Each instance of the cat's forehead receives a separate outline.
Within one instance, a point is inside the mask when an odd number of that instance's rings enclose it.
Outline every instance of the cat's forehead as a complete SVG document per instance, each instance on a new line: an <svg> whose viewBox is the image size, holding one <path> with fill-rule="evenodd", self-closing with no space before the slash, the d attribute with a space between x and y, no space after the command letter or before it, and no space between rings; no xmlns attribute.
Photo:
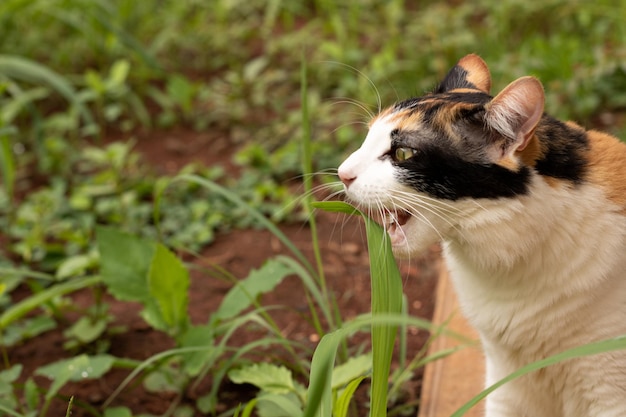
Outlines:
<svg viewBox="0 0 626 417"><path fill-rule="evenodd" d="M445 93L427 95L402 101L384 110L370 122L370 128L381 122L394 125L397 130L413 130L423 127L432 127L438 129L444 129L456 120L469 115L481 109L493 98L486 93L473 89L462 88L453 90Z"/></svg>

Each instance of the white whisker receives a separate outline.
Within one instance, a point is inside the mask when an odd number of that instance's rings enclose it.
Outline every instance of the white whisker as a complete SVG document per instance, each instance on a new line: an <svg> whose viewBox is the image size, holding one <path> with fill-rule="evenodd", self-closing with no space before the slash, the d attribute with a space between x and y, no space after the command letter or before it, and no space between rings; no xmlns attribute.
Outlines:
<svg viewBox="0 0 626 417"><path fill-rule="evenodd" d="M349 69L353 71L366 80L372 88L376 95L378 114L382 109L382 101L380 93L374 82L366 75L362 71L355 67L344 63L333 61L322 61L330 64L337 65Z"/></svg>

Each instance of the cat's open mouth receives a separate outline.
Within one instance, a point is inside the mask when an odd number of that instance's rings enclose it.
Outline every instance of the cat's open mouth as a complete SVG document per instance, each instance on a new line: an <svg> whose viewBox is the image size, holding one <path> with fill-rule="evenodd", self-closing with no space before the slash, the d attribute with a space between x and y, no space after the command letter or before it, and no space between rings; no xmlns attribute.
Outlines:
<svg viewBox="0 0 626 417"><path fill-rule="evenodd" d="M408 221L412 215L408 212L403 210L396 210L394 211L389 211L386 213L387 221L387 231L391 239L391 244L394 246L402 244L406 239L406 235L402 228Z"/></svg>

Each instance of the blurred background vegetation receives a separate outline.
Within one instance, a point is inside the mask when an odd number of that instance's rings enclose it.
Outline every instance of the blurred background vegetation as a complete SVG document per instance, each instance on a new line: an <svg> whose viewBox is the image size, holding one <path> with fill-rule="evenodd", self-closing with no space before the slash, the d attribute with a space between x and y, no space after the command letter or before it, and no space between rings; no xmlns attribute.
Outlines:
<svg viewBox="0 0 626 417"><path fill-rule="evenodd" d="M355 148L366 131L362 123L380 106L428 91L458 58L470 52L479 53L490 65L496 91L518 76L530 74L540 77L547 91L547 112L618 132L623 128L621 113L626 104L626 1L546 0L538 3L518 0L438 1L364 0L344 2L329 1L169 0L138 2L131 0L3 0L0 4L0 155L3 188L0 194L0 227L7 242L1 251L29 262L52 261L46 268L54 268L65 257L89 251L93 223L117 223L132 231L152 235L150 197L156 179L131 150L133 133L181 128L209 132L227 138L234 151L226 155L243 169L237 180L217 166L185 168L236 185L244 196L278 221L291 215L283 208L292 198L285 181L298 175L301 128L299 67L304 58L309 68L308 98L313 126L315 170L335 168L348 149ZM165 236L173 246L197 248L214 238L211 231L219 227L250 225L238 216L230 216L227 204L183 189L169 194L164 206ZM107 147L111 138L125 139Z"/></svg>

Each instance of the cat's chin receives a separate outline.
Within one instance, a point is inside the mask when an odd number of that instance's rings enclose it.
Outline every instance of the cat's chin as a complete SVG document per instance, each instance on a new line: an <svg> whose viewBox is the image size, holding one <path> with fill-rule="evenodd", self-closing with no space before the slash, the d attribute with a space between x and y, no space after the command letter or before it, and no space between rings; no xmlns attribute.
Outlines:
<svg viewBox="0 0 626 417"><path fill-rule="evenodd" d="M396 248L406 247L408 243L406 234L403 228L404 224L398 224L395 220L387 226L387 231L389 235L391 245L395 252Z"/></svg>
<svg viewBox="0 0 626 417"><path fill-rule="evenodd" d="M409 259L420 255L435 243L439 241L440 235L431 227L423 227L426 225L414 217L410 216L407 220L400 224L393 222L387 226L387 231L389 235L392 249L395 257L399 259Z"/></svg>

